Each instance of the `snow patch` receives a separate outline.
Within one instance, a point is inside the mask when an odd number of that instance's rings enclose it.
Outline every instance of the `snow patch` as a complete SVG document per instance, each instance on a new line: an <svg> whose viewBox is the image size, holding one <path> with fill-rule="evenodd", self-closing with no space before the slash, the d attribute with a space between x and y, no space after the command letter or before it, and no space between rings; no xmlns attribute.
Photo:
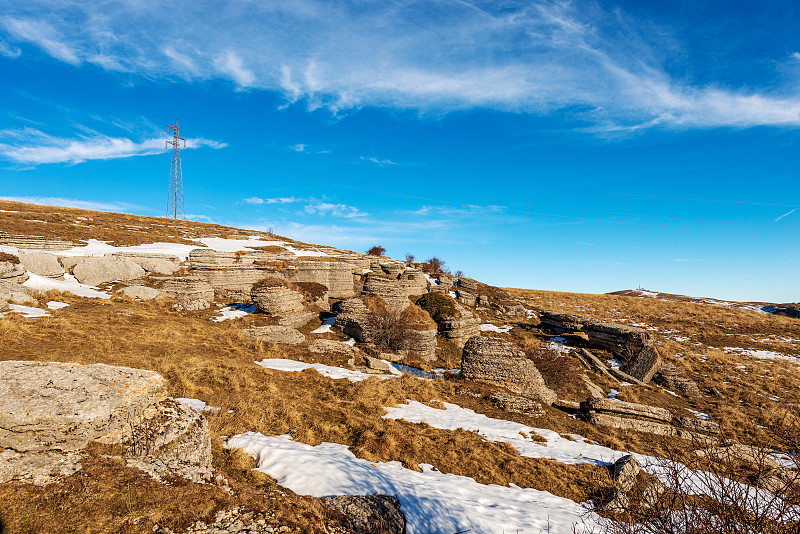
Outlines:
<svg viewBox="0 0 800 534"><path fill-rule="evenodd" d="M490 331L500 333L507 333L514 327L507 325L500 327L493 324L480 324L480 331Z"/></svg>
<svg viewBox="0 0 800 534"><path fill-rule="evenodd" d="M255 313L258 311L255 304L249 305L233 304L218 310L218 316L210 319L215 322L220 322L225 320L241 318L249 314Z"/></svg>
<svg viewBox="0 0 800 534"><path fill-rule="evenodd" d="M390 378L395 378L395 374L370 374L338 367L325 365L318 363L309 363L292 360L282 359L263 359L262 361L254 363L265 368L275 370L287 372L298 372L307 369L314 369L321 375L334 379L340 379L345 378L353 382L365 380L371 377L375 377L383 379Z"/></svg>
<svg viewBox="0 0 800 534"><path fill-rule="evenodd" d="M65 274L62 279L54 279L45 277L28 272L30 278L21 285L37 291L46 292L51 290L55 290L64 293L68 292L81 297L109 299L111 296L109 293L101 291L96 287L79 283L73 275Z"/></svg>
<svg viewBox="0 0 800 534"><path fill-rule="evenodd" d="M56 310L64 308L69 306L69 304L55 301L50 301L46 303L47 308L51 310Z"/></svg>

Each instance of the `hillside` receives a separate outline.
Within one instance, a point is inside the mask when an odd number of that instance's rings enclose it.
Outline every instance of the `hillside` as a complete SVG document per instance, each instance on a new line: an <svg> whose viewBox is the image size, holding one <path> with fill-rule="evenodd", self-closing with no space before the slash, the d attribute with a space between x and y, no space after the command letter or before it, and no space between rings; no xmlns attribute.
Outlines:
<svg viewBox="0 0 800 534"><path fill-rule="evenodd" d="M203 412L210 437L212 475L199 481L171 474L159 481L131 464L131 455L94 440L79 452L81 468L35 485L15 466L22 452L3 442L0 457L0 532L212 532L196 522L230 524L237 518L253 532L359 532L352 510L321 497L383 494L395 497L409 532L571 532L576 521L602 532L614 510L600 506L610 466L630 453L643 464L652 487L657 460L702 447L751 446L783 460L768 473L751 464L726 473L728 478L778 493L772 479L788 480L779 495L790 505L797 505L796 465L788 460L799 442L781 431L795 428L800 395L800 319L690 298L647 298L631 294L596 295L495 287L418 264L303 242L267 233L187 221L0 202L0 360L112 365L157 372L165 381L165 394ZM796 515L793 522L774 521L763 532L797 528ZM393 531L373 520L366 532Z"/></svg>

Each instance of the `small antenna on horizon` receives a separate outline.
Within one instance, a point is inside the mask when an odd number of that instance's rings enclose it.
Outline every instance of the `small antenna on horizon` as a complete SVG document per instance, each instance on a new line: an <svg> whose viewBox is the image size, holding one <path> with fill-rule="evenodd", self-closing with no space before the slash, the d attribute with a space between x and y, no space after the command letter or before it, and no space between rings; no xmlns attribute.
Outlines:
<svg viewBox="0 0 800 534"><path fill-rule="evenodd" d="M173 136L172 140L167 140L165 147L168 149L172 144L172 157L170 179L166 217L169 218L172 214L172 218L176 219L185 220L185 215L180 150L180 140L186 148L186 142L184 138L179 135L178 119L176 118L174 126L168 126L165 131L173 130Z"/></svg>

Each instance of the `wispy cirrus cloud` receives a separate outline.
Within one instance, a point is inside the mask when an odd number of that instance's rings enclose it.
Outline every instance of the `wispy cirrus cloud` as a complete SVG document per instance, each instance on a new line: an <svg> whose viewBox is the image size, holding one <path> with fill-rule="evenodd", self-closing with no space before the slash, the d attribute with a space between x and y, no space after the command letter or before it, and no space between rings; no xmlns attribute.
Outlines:
<svg viewBox="0 0 800 534"><path fill-rule="evenodd" d="M379 166L392 166L399 164L389 159L381 159L374 157L370 157L360 156L360 160L375 164Z"/></svg>
<svg viewBox="0 0 800 534"><path fill-rule="evenodd" d="M800 126L800 101L796 86L752 79L752 83L729 85L726 80L693 82L691 60L673 42L673 32L621 10L590 1L568 2L557 0L480 5L456 0L431 0L422 4L403 0L370 10L361 3L308 0L284 3L228 3L221 18L217 2L199 0L189 9L164 11L161 5L130 0L115 3L112 11L106 4L34 0L9 6L0 22L7 48L32 45L59 60L75 66L90 62L105 69L155 77L193 80L228 79L237 89L262 89L281 93L288 104L303 103L310 109L326 108L335 114L365 106L415 110L434 113L480 108L532 114L560 114L603 131L631 131L648 128L686 128L774 126Z"/></svg>
<svg viewBox="0 0 800 534"><path fill-rule="evenodd" d="M366 217L368 214L359 210L357 207L346 204L322 202L315 202L305 206L304 213L312 215L329 216L348 218Z"/></svg>
<svg viewBox="0 0 800 534"><path fill-rule="evenodd" d="M266 204L282 204L299 202L301 200L294 197L265 198L256 197L245 198L243 201L247 204L257 205Z"/></svg>
<svg viewBox="0 0 800 534"><path fill-rule="evenodd" d="M151 138L138 141L123 137L112 137L88 130L87 133L74 137L60 137L47 134L38 129L26 127L14 130L0 130L0 157L13 162L31 166L60 163L75 164L90 160L114 159L165 153L164 138ZM206 147L217 149L227 147L226 143L202 138L186 139L186 149Z"/></svg>

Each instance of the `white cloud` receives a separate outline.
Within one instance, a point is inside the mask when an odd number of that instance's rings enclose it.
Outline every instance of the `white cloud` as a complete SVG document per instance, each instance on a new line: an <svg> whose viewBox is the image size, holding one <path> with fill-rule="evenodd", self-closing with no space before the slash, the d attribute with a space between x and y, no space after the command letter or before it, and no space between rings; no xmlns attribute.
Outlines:
<svg viewBox="0 0 800 534"><path fill-rule="evenodd" d="M307 214L312 214L324 216L332 216L346 218L364 217L369 214L362 212L356 207L345 204L337 204L322 202L316 202L305 206L304 211Z"/></svg>
<svg viewBox="0 0 800 534"><path fill-rule="evenodd" d="M306 149L306 145L304 144L297 144L290 147L293 151L300 152L304 152Z"/></svg>
<svg viewBox="0 0 800 534"><path fill-rule="evenodd" d="M255 197L252 197L244 199L244 203L257 205L266 204L278 204L291 203L298 202L300 199L293 197L265 198Z"/></svg>
<svg viewBox="0 0 800 534"><path fill-rule="evenodd" d="M2 55L13 59L21 56L22 52L18 47L8 45L8 44L0 40L0 55Z"/></svg>
<svg viewBox="0 0 800 534"><path fill-rule="evenodd" d="M374 157L367 157L361 156L360 159L366 161L376 164L380 166L394 165L398 165L397 163L391 160L387 159L381 159Z"/></svg>
<svg viewBox="0 0 800 534"><path fill-rule="evenodd" d="M31 165L62 163L74 164L90 160L100 160L165 153L164 138L152 138L137 142L127 138L111 137L94 132L82 136L70 138L52 136L34 128L25 128L16 130L0 130L0 156L16 163ZM226 147L226 143L200 138L191 138L186 140L186 149L206 147L218 149Z"/></svg>
<svg viewBox="0 0 800 534"><path fill-rule="evenodd" d="M421 5L401 0L373 10L360 3L303 0L279 3L227 3L221 17L218 2L199 0L188 9L164 10L162 5L132 0L116 3L113 12L101 3L66 3L29 1L8 6L2 23L8 43L32 43L57 59L75 65L89 61L109 70L125 71L149 77L182 78L201 81L216 78L230 79L241 89L263 89L281 93L288 104L302 102L310 109L326 108L335 114L363 106L398 108L437 114L460 109L484 108L534 114L557 114L593 124L596 131L628 131L657 127L687 128L773 126L800 126L800 100L794 84L755 80L738 88L712 82L699 85L691 82L692 65L683 57L670 57L669 31L655 31L653 22L636 20L619 9L606 10L598 3L555 0L494 6L450 0L431 0ZM685 71L668 72L665 65L689 64ZM387 166L395 162L375 158Z"/></svg>
<svg viewBox="0 0 800 534"><path fill-rule="evenodd" d="M230 78L242 87L250 87L254 85L256 81L256 76L252 71L244 67L242 58L235 52L230 50L225 53L214 58L214 66L219 72Z"/></svg>

